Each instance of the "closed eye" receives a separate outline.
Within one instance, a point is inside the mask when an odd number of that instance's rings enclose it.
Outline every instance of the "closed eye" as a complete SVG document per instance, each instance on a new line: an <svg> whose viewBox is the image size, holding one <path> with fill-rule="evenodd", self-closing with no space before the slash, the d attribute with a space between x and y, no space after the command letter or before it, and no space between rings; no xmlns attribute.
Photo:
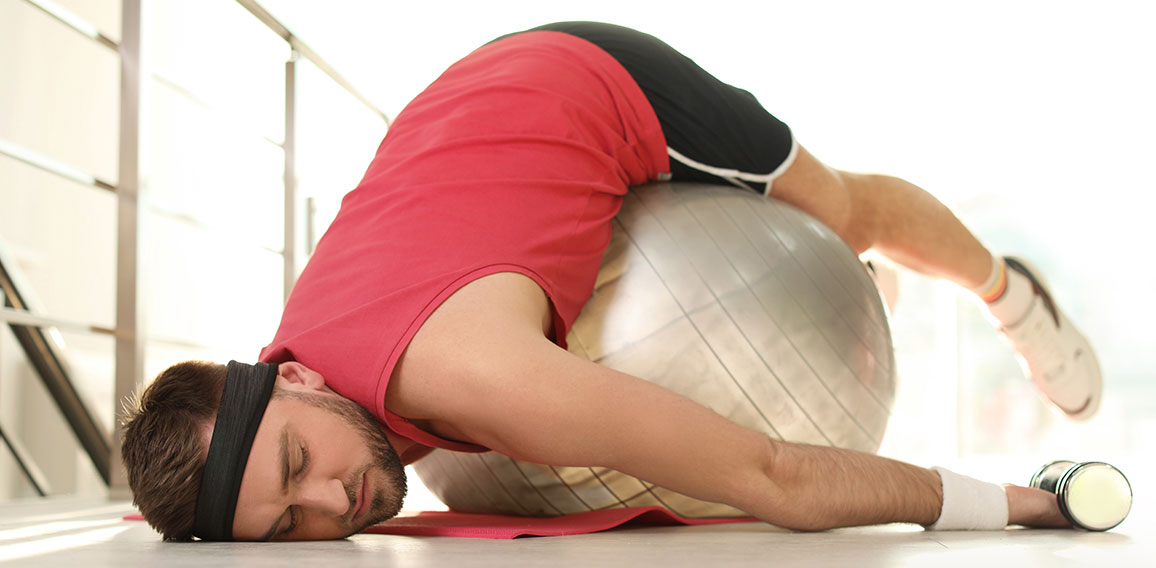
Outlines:
<svg viewBox="0 0 1156 568"><path fill-rule="evenodd" d="M307 448L303 444L299 446L301 455L299 471L295 474L299 479L303 478L309 465L309 453Z"/></svg>
<svg viewBox="0 0 1156 568"><path fill-rule="evenodd" d="M295 479L299 482L303 478L309 464L309 456L307 448L303 445L299 445L300 458L299 462L300 464L298 469L294 475ZM300 508L293 505L290 509L290 525L282 534L282 536L290 535L297 527L300 519Z"/></svg>
<svg viewBox="0 0 1156 568"><path fill-rule="evenodd" d="M288 528L283 532L281 534L282 537L286 536L292 533L297 527L299 520L300 513L299 512L299 508L295 506L290 507L290 524Z"/></svg>

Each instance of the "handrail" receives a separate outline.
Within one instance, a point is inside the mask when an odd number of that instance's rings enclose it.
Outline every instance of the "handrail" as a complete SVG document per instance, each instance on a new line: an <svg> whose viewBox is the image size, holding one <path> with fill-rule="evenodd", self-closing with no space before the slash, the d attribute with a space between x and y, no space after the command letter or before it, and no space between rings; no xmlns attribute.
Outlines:
<svg viewBox="0 0 1156 568"><path fill-rule="evenodd" d="M388 126L392 123L392 119L382 111L314 51L255 0L237 0L238 3L285 41L296 51L316 66L369 109L383 119ZM103 33L95 26L63 7L50 0L23 0L57 20L70 29L115 51L119 50L120 44Z"/></svg>
<svg viewBox="0 0 1156 568"><path fill-rule="evenodd" d="M209 118L223 127L238 133L262 139L277 147L283 147L282 142L271 138L268 134L261 132L261 128L254 125L246 117L233 112L226 111L204 100L192 90L174 78L154 70L149 73L151 79L182 97L188 102L208 112Z"/></svg>
<svg viewBox="0 0 1156 568"><path fill-rule="evenodd" d="M111 183L86 173L76 168L0 138L0 155L6 156L29 165L46 172L77 183L116 193L116 187ZM185 224L201 230L208 230L211 224L202 219L187 213L180 213L167 208L158 203L150 202L146 206L150 212ZM284 251L253 243L254 247L271 253L280 255ZM280 144L266 138L271 143Z"/></svg>
<svg viewBox="0 0 1156 568"><path fill-rule="evenodd" d="M10 308L3 305L0 309L0 321L6 322L10 325L17 325L47 328L60 328L83 332L111 335L117 334L114 329L94 324L42 316L26 311ZM0 298L6 297L6 293L0 290Z"/></svg>
<svg viewBox="0 0 1156 568"><path fill-rule="evenodd" d="M237 0L237 2L245 8L266 26L289 44L293 50L319 68L344 89L356 98L365 106L384 120L387 126L392 125L392 119L375 105L298 37L290 31L266 10L255 0Z"/></svg>
<svg viewBox="0 0 1156 568"><path fill-rule="evenodd" d="M103 34L93 25L64 8L49 0L24 0L29 4L39 9L75 31L115 51L119 50L119 44L114 40Z"/></svg>
<svg viewBox="0 0 1156 568"><path fill-rule="evenodd" d="M40 378L59 408L106 485L110 482L111 448L110 437L92 415L69 378L71 373L65 360L58 350L57 345L40 327L8 321L9 326ZM0 288L3 292L3 301L5 314L17 311L28 312L35 316L33 307L29 305L29 300L21 292L23 279L16 270L15 264L9 259L2 242L0 242Z"/></svg>
<svg viewBox="0 0 1156 568"><path fill-rule="evenodd" d="M39 315L8 307L0 307L0 322L4 322L10 325L18 325L47 329L50 333L53 328L86 333L91 333L105 335L118 335L115 329L96 324ZM225 351L229 347L222 344L211 344L183 338L149 334L144 338L149 342L190 349ZM3 289L0 289L0 304L3 304L6 294Z"/></svg>
<svg viewBox="0 0 1156 568"><path fill-rule="evenodd" d="M113 192L117 191L115 185L65 163L48 157L14 143L0 138L0 155L4 155L42 170L81 184Z"/></svg>
<svg viewBox="0 0 1156 568"><path fill-rule="evenodd" d="M26 478L40 497L48 496L52 491L51 486L46 477L22 445L15 439L10 437L0 425L0 437Z"/></svg>

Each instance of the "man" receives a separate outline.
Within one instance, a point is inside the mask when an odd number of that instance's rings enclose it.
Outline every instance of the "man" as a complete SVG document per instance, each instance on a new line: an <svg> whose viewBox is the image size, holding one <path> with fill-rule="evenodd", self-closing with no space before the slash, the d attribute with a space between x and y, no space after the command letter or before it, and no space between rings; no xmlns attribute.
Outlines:
<svg viewBox="0 0 1156 568"><path fill-rule="evenodd" d="M350 193L291 294L278 332L256 366L183 363L166 370L142 396L140 409L126 426L124 458L138 506L167 539L269 540L343 537L396 514L405 491L403 467L437 447L460 451L494 451L535 463L610 467L699 499L727 503L776 525L805 530L888 522L916 522L935 529L1067 526L1052 494L1032 489L998 486L852 451L779 442L730 422L704 407L648 382L572 356L563 348L567 332L590 293L621 197L634 185L667 178L727 183L796 205L829 225L858 252L872 248L909 267L956 282L979 295L1023 359L1035 384L1058 409L1076 420L1094 415L1101 400L1100 370L1090 347L1056 307L1034 272L1018 260L993 257L944 206L922 190L897 178L847 173L826 167L798 144L790 130L746 92L722 83L654 37L607 24L563 22L498 39L457 62L408 106L395 121L360 185Z"/></svg>

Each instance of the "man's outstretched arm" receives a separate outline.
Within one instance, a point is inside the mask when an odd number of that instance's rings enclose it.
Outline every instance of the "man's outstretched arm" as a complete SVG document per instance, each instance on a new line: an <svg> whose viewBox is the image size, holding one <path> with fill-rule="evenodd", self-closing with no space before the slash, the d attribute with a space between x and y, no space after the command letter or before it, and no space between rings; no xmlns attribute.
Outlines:
<svg viewBox="0 0 1156 568"><path fill-rule="evenodd" d="M776 525L803 530L895 522L931 524L940 516L942 497L939 475L931 470L861 452L775 441L759 432L739 426L698 403L646 381L581 359L560 349L542 335L540 327L525 324L538 316L540 299L498 296L480 298L463 295L428 322L406 356L407 375L390 387L400 414L421 417L439 434L480 444L520 460L557 465L609 467L698 499L726 503ZM1052 494L1025 488L1008 488L1009 524L1066 526Z"/></svg>
<svg viewBox="0 0 1156 568"><path fill-rule="evenodd" d="M540 359L535 368L522 368L529 380L510 379L502 409L483 418L472 431L482 434L474 441L521 460L559 465L597 465L609 467L696 498L729 504L772 524L799 530L821 530L829 528L895 522L934 523L940 516L942 497L939 474L931 470L863 452L775 441L760 432L747 429L688 399L640 379L590 363L555 348L557 354ZM1065 526L1052 494L1025 489L1025 494L1009 494L1009 524Z"/></svg>
<svg viewBox="0 0 1156 568"><path fill-rule="evenodd" d="M546 426L523 431L513 423L489 441L495 449L527 461L573 465L603 465L699 499L726 503L776 525L803 531L900 521L931 524L939 517L941 497L939 476L930 470L860 452L775 441L764 434L740 426L686 398L643 380L562 354L548 372L574 386L559 402L563 406L542 414L533 422Z"/></svg>

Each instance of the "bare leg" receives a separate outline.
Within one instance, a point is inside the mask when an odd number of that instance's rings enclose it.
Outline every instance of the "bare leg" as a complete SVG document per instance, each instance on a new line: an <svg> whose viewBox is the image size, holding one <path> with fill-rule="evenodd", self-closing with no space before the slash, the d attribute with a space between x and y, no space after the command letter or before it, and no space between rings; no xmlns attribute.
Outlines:
<svg viewBox="0 0 1156 568"><path fill-rule="evenodd" d="M921 188L896 177L850 173L828 168L800 146L796 161L774 183L770 196L794 205L826 223L858 252L873 249L904 266L929 275L948 279L968 289L981 285L992 272L992 255L955 216L949 209Z"/></svg>
<svg viewBox="0 0 1156 568"><path fill-rule="evenodd" d="M993 256L945 206L919 187L894 177L843 172L827 167L801 147L794 163L774 183L770 196L804 209L834 230L859 253L872 248L902 265L928 275L944 278L973 291L988 284L994 268ZM1084 420L1096 414L1102 395L1101 370L1088 340L1063 316L1028 268L1024 267L1015 276L1008 270L1007 289L989 308L1024 363L1026 371L1046 397L1073 419Z"/></svg>

